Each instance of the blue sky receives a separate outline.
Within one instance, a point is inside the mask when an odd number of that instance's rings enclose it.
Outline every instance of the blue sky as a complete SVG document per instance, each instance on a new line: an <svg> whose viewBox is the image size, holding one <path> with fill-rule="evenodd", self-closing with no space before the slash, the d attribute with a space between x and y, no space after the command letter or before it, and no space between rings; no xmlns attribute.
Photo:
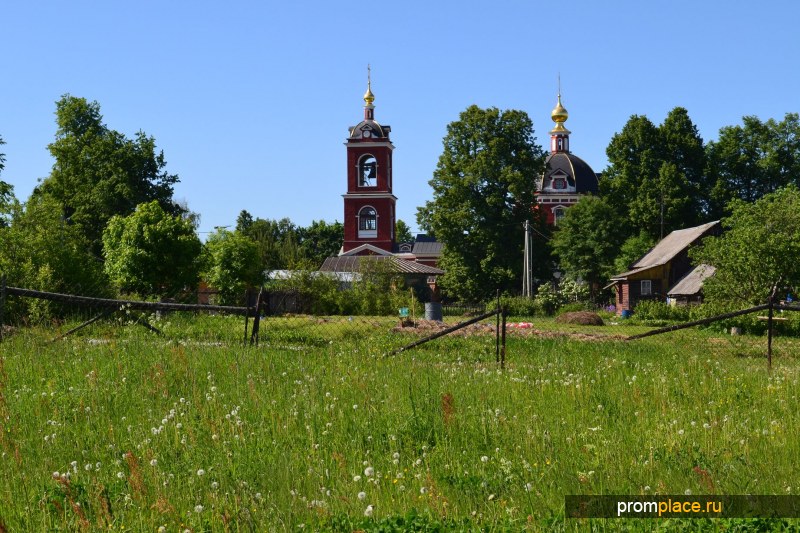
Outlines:
<svg viewBox="0 0 800 533"><path fill-rule="evenodd" d="M470 104L525 110L533 119L538 142L546 147L560 72L564 105L570 113L571 149L599 172L606 167L605 147L632 114L644 114L658 124L674 106L685 106L705 141L716 139L720 127L741 123L742 115L781 119L787 112L800 112L800 39L797 35L800 3L790 0L762 3L738 1L534 1L272 2L139 1L131 2L10 0L0 8L0 134L5 140L6 168L0 178L11 183L23 201L54 164L46 148L55 135L54 104L65 92L99 102L107 125L132 137L139 129L153 136L168 161L167 170L181 177L174 194L201 215L200 231L233 224L242 208L263 219L288 217L301 226L316 220L342 220L346 176L344 143L348 128L361 120L367 63L371 63L377 121L391 125L394 145L394 182L398 216L416 229L415 210L432 196L428 183L440 154L446 127Z"/></svg>

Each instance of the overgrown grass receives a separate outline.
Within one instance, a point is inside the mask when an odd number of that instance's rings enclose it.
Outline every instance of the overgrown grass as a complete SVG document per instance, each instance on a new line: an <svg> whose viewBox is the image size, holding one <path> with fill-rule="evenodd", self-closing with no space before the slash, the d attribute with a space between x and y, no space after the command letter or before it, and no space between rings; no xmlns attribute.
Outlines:
<svg viewBox="0 0 800 533"><path fill-rule="evenodd" d="M160 325L173 334L166 341L143 330L100 325L58 343L47 343L53 332L21 329L2 343L0 466L0 520L9 531L94 530L173 531L418 530L573 530L617 528L682 530L781 526L791 522L697 521L580 521L563 519L565 494L793 494L800 490L800 414L797 409L798 367L789 338L776 341L777 357L771 373L766 370L762 337L723 338L697 331L634 342L583 342L565 337L544 338L509 334L507 367L503 372L495 365L493 336L448 337L395 357L382 356L407 336L388 332L395 320L377 320L368 340L345 324L337 338L319 333L319 325L299 318L268 327L258 349L240 346L244 326L239 320L199 316L190 325L164 319ZM225 342L191 342L193 336ZM613 332L612 325L594 331Z"/></svg>

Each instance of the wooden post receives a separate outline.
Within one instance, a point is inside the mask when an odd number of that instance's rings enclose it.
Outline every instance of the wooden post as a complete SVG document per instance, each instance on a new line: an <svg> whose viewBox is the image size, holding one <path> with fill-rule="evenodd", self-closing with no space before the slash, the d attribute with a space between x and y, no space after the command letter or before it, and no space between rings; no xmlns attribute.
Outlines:
<svg viewBox="0 0 800 533"><path fill-rule="evenodd" d="M773 318L774 296L771 295L769 300L768 315L768 349L767 353L768 363L768 369L771 373L772 359L772 349L773 327Z"/></svg>
<svg viewBox="0 0 800 533"><path fill-rule="evenodd" d="M254 343L258 347L259 336L260 314L264 289L263 285L259 291L256 301L255 308L255 313L250 340L251 347Z"/></svg>
<svg viewBox="0 0 800 533"><path fill-rule="evenodd" d="M505 366L506 350L506 324L507 312L505 307L503 307L501 312L502 316L502 344L500 354L501 352L500 366L503 370Z"/></svg>

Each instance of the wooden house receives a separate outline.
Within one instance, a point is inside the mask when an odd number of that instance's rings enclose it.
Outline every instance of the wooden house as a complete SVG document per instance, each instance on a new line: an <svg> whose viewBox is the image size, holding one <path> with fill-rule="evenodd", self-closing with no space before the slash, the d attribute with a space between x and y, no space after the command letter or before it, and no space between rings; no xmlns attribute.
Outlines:
<svg viewBox="0 0 800 533"><path fill-rule="evenodd" d="M654 300L666 302L671 289L693 269L688 253L690 248L700 243L706 236L719 234L720 230L719 220L696 227L673 231L663 239L644 256L632 265L630 270L612 277L610 286L614 286L616 293L616 308L619 315L633 310L639 301Z"/></svg>

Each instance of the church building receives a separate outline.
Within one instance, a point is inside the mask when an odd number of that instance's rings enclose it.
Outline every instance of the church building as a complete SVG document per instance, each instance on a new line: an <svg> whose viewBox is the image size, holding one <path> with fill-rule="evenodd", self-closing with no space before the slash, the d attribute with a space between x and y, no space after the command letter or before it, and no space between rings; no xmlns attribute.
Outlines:
<svg viewBox="0 0 800 533"><path fill-rule="evenodd" d="M371 90L371 80L368 76L368 86L363 98L365 103L363 120L349 129L349 134L345 143L347 155L347 191L344 195L344 240L339 256L327 259L320 270L338 272L353 271L358 268L358 256L372 256L379 259L389 259L397 270L406 274L428 275L433 276L444 273L435 266L441 253L442 244L424 235L418 235L413 243L397 243L395 233L397 197L393 193L393 175L392 156L394 148L390 138L391 126L379 124L375 119L374 95Z"/></svg>
<svg viewBox="0 0 800 533"><path fill-rule="evenodd" d="M537 185L537 202L549 225L557 225L559 220L565 215L567 209L579 201L581 196L590 193L596 195L599 191L598 176L585 161L570 152L569 136L571 132L565 128L564 124L568 118L568 113L561 103L561 95L559 90L557 105L550 114L556 126L550 131L550 152L546 159L546 171L539 179Z"/></svg>

